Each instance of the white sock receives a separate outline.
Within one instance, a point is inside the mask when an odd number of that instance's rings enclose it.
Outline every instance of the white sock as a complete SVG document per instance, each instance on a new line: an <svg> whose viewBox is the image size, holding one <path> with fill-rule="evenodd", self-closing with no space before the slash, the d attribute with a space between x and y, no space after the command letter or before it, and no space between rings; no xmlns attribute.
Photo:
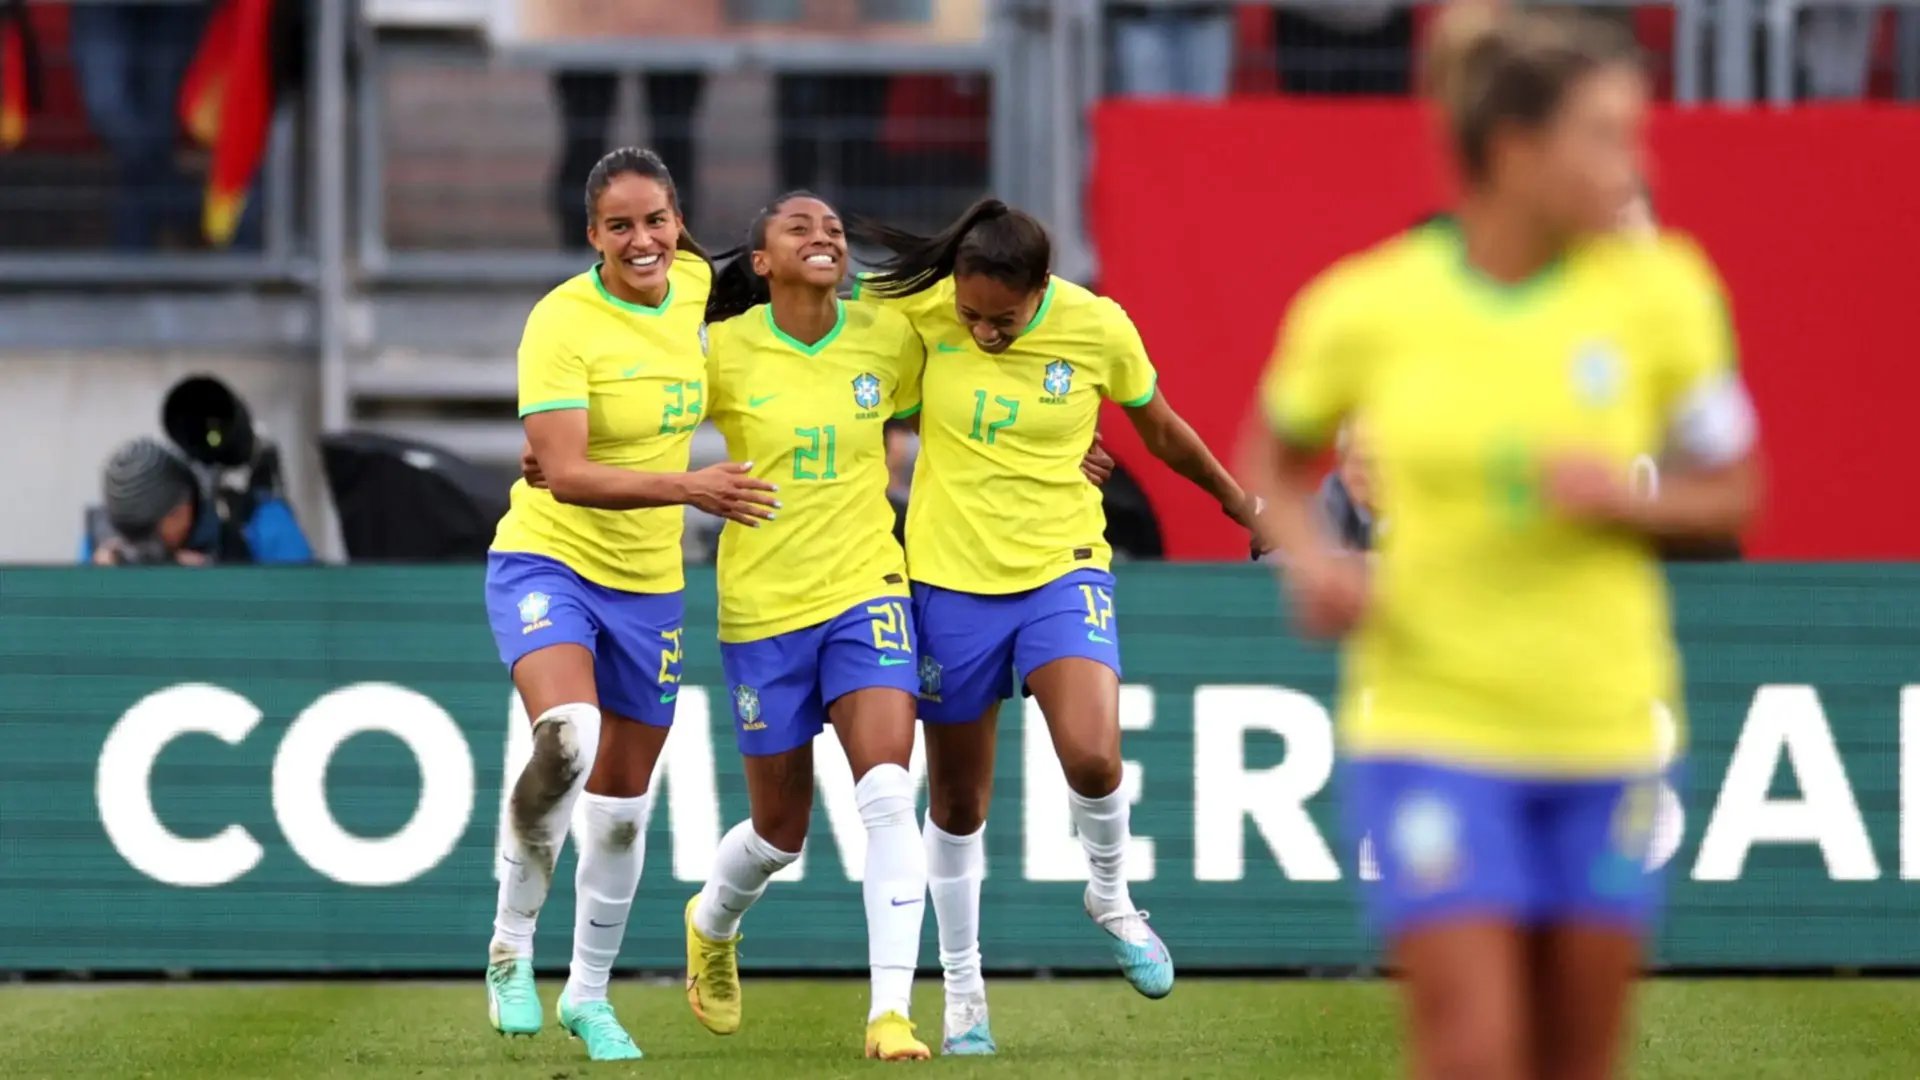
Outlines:
<svg viewBox="0 0 1920 1080"><path fill-rule="evenodd" d="M494 935L490 954L531 958L536 920L550 890L551 878L571 820L573 808L592 770L600 740L601 714L593 704L575 703L553 707L534 721L532 755L513 785L509 799L509 829L503 848Z"/></svg>
<svg viewBox="0 0 1920 1080"><path fill-rule="evenodd" d="M563 996L574 1003L605 1000L610 973L626 933L627 921L642 871L646 835L651 809L651 795L624 798L587 793L581 796L586 820L585 840L577 854L576 891L576 918L573 960Z"/></svg>
<svg viewBox="0 0 1920 1080"><path fill-rule="evenodd" d="M729 940L737 934L741 917L764 892L772 876L798 859L799 853L781 851L760 837L748 819L736 825L723 837L715 856L713 866L694 911L694 925L707 937L718 940Z"/></svg>
<svg viewBox="0 0 1920 1080"><path fill-rule="evenodd" d="M855 798L868 838L863 881L863 894L867 916L871 977L870 1022L888 1011L910 1016L912 982L916 968L927 893L927 854L916 829L914 785L905 768L891 763L872 767L855 787Z"/></svg>
<svg viewBox="0 0 1920 1080"><path fill-rule="evenodd" d="M1130 843L1130 805L1122 789L1118 788L1104 797L1089 798L1069 790L1070 812L1089 865L1089 892L1097 916L1134 911L1125 877L1124 858Z"/></svg>
<svg viewBox="0 0 1920 1080"><path fill-rule="evenodd" d="M985 874L984 828L963 837L950 834L938 827L929 816L924 827L924 842L927 858L928 882L936 916L946 996L950 1001L957 997L975 998L985 994L979 945L979 920L981 887Z"/></svg>

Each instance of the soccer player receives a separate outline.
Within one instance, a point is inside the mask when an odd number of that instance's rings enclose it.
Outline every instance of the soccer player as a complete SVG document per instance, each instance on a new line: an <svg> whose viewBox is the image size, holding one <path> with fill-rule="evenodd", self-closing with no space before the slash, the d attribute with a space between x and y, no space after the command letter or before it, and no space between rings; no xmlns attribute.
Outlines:
<svg viewBox="0 0 1920 1080"><path fill-rule="evenodd" d="M1070 792L1071 813L1090 867L1084 903L1132 986L1152 999L1171 992L1175 972L1167 950L1132 900L1124 874L1131 808L1122 781L1118 703L1121 669L1110 558L1099 491L1082 482L1076 465L1092 437L1103 399L1119 402L1151 452L1212 495L1239 522L1251 521L1251 501L1159 391L1138 330L1117 303L1050 275L1050 236L1034 217L989 197L931 238L865 222L853 235L893 254L861 282L855 296L904 311L928 347L920 428L922 442L908 510L907 557L920 642L920 707L927 740L930 804L924 833L947 992L943 1053L993 1054L978 943L984 824L992 787L997 716L1017 677L1042 707Z"/></svg>
<svg viewBox="0 0 1920 1080"><path fill-rule="evenodd" d="M1457 211L1335 265L1294 300L1261 392L1267 425L1249 455L1249 484L1268 498L1260 529L1285 554L1283 575L1300 625L1314 636L1348 635L1340 710L1343 810L1356 839L1369 838L1380 871L1365 900L1405 978L1413 1076L1440 1078L1594 1080L1614 1075L1642 941L1658 906L1659 878L1645 868L1660 783L1656 703L1679 704L1680 677L1656 545L1667 539L1735 536L1757 504L1756 421L1739 377L1721 287L1703 254L1679 236L1635 237L1617 226L1638 181L1647 89L1632 40L1613 26L1574 16L1516 10L1453 26L1441 99L1463 185ZM1348 415L1364 415L1373 449L1380 513L1394 521L1370 563L1335 552L1309 514L1313 460ZM1632 462L1664 451L1673 466L1656 488L1631 484Z"/></svg>
<svg viewBox="0 0 1920 1080"><path fill-rule="evenodd" d="M716 1034L732 1034L742 1022L737 952L740 920L779 870L797 860L808 831L814 793L813 740L831 722L856 778L855 798L867 835L863 882L872 982L864 1054L887 1061L929 1058L908 1017L926 895L926 860L915 818L915 788L907 770L914 741L918 679L904 555L894 536L884 425L918 411L924 348L907 319L893 310L843 303L836 294L846 272L847 244L840 217L810 192L782 195L756 217L742 252L718 272L708 306L708 412L735 459L754 461L753 475L782 487L782 510L762 529L731 522L722 529L717 558L721 649L752 813L723 837L705 888L687 904L687 997L697 1019Z"/></svg>
<svg viewBox="0 0 1920 1080"><path fill-rule="evenodd" d="M530 313L518 354L519 412L548 489L516 484L489 555L485 591L489 619L501 655L533 721L532 756L513 784L487 981L490 1020L502 1034L533 1035L543 1022L530 963L534 930L577 801L584 800L587 841L579 851L574 955L569 979L557 1004L558 1021L599 1061L641 1057L606 1001L606 986L638 883L649 810L648 784L672 720L682 653L681 505L693 505L749 528L772 516L775 486L731 462L688 473L690 438L706 407L700 329L711 271L681 222L672 177L652 152L621 148L601 159L588 180L589 237L601 262L550 292Z"/></svg>

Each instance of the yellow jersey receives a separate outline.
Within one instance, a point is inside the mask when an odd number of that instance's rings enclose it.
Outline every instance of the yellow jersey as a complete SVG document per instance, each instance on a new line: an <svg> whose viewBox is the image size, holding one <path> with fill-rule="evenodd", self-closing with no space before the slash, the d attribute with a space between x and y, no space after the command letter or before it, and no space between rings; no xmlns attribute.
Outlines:
<svg viewBox="0 0 1920 1080"><path fill-rule="evenodd" d="M1078 568L1110 568L1101 493L1079 471L1097 424L1102 398L1135 408L1153 399L1157 378L1137 329L1118 303L1055 276L1032 320L1005 353L982 352L955 313L955 289L950 278L908 298L885 298L856 289L855 297L897 308L908 316L926 347L920 454L915 464L907 523L907 561L913 580L956 591L1000 595L1032 590Z"/></svg>
<svg viewBox="0 0 1920 1080"><path fill-rule="evenodd" d="M1363 416L1374 452L1376 513L1394 527L1376 539L1371 605L1346 650L1340 718L1343 746L1358 755L1415 757L1546 775L1611 774L1653 767L1658 759L1654 704L1669 701L1679 717L1679 674L1663 573L1648 540L1559 518L1541 501L1541 467L1555 453L1601 454L1629 476L1635 460L1670 447L1720 464L1738 459L1752 442L1751 407L1740 388L1721 286L1703 255L1685 239L1601 238L1586 242L1530 283L1503 287L1470 269L1457 228L1445 221L1423 227L1337 265L1308 286L1292 305L1260 393L1269 423L1289 445L1324 447L1346 415Z"/></svg>
<svg viewBox="0 0 1920 1080"><path fill-rule="evenodd" d="M895 514L889 500L885 421L917 411L924 352L908 321L895 311L839 302L839 319L828 334L810 346L780 331L767 304L709 327L709 414L726 441L730 459L753 463L752 475L779 485L776 518L752 529L729 521L721 532L717 557L720 640L731 643L759 640L826 622L864 599L908 596L905 559L893 533Z"/></svg>
<svg viewBox="0 0 1920 1080"><path fill-rule="evenodd" d="M519 416L562 409L585 409L589 425L588 458L595 463L638 471L680 473L689 467L691 435L705 414L707 391L702 325L712 274L706 261L681 251L670 265L668 294L657 308L626 303L607 293L597 267L554 288L530 312L518 353ZM511 489L510 508L498 527L492 550L536 554L556 559L595 584L630 592L667 594L684 588L682 541L685 510L679 506L613 511L564 504L521 479Z"/></svg>

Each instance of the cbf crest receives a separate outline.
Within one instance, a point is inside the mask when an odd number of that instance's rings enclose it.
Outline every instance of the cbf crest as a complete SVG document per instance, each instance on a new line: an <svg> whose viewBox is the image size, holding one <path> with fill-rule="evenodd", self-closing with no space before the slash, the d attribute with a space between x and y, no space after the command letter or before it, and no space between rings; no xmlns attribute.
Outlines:
<svg viewBox="0 0 1920 1080"><path fill-rule="evenodd" d="M852 380L852 385L856 406L864 412L876 410L881 400L881 381L873 374L869 372L861 374Z"/></svg>
<svg viewBox="0 0 1920 1080"><path fill-rule="evenodd" d="M1617 350L1607 342L1587 342L1575 352L1571 375L1574 392L1582 404L1596 408L1612 405L1619 398L1622 367Z"/></svg>
<svg viewBox="0 0 1920 1080"><path fill-rule="evenodd" d="M935 658L929 655L922 655L919 660L918 670L920 685L920 697L933 701L940 701L942 666Z"/></svg>
<svg viewBox="0 0 1920 1080"><path fill-rule="evenodd" d="M1053 404L1062 403L1071 391L1074 372L1072 365L1064 360L1053 360L1046 365L1043 376L1043 389L1047 396L1042 399L1045 403Z"/></svg>
<svg viewBox="0 0 1920 1080"><path fill-rule="evenodd" d="M1392 822L1390 841L1394 857L1405 870L1408 890L1427 895L1445 890L1460 878L1464 856L1461 818L1451 804L1433 793L1419 792L1406 797L1397 805Z"/></svg>
<svg viewBox="0 0 1920 1080"><path fill-rule="evenodd" d="M761 709L757 690L751 686L741 685L734 690L733 697L736 715L742 730L763 730L765 725L760 721Z"/></svg>
<svg viewBox="0 0 1920 1080"><path fill-rule="evenodd" d="M550 611L550 598L542 592L534 591L528 593L518 601L517 608L519 616L523 623L523 634L528 634L551 625L547 618Z"/></svg>

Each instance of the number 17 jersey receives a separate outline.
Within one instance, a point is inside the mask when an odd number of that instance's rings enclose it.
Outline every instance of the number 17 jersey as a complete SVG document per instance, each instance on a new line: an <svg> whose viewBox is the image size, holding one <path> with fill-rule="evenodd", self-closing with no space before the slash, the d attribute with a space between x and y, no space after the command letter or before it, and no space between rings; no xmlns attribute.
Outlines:
<svg viewBox="0 0 1920 1080"><path fill-rule="evenodd" d="M913 296L893 300L856 292L858 298L897 307L911 318L926 347L920 451L913 478L907 529L907 559L912 580L960 592L1000 595L1029 591L1080 568L1108 570L1111 559L1100 492L1079 471L1094 434L1103 398L1134 408L1152 400L1157 377L1137 330L1119 304L1056 277L1051 280L1033 319L1005 352L993 355L980 350L956 315L954 286L950 277Z"/></svg>

